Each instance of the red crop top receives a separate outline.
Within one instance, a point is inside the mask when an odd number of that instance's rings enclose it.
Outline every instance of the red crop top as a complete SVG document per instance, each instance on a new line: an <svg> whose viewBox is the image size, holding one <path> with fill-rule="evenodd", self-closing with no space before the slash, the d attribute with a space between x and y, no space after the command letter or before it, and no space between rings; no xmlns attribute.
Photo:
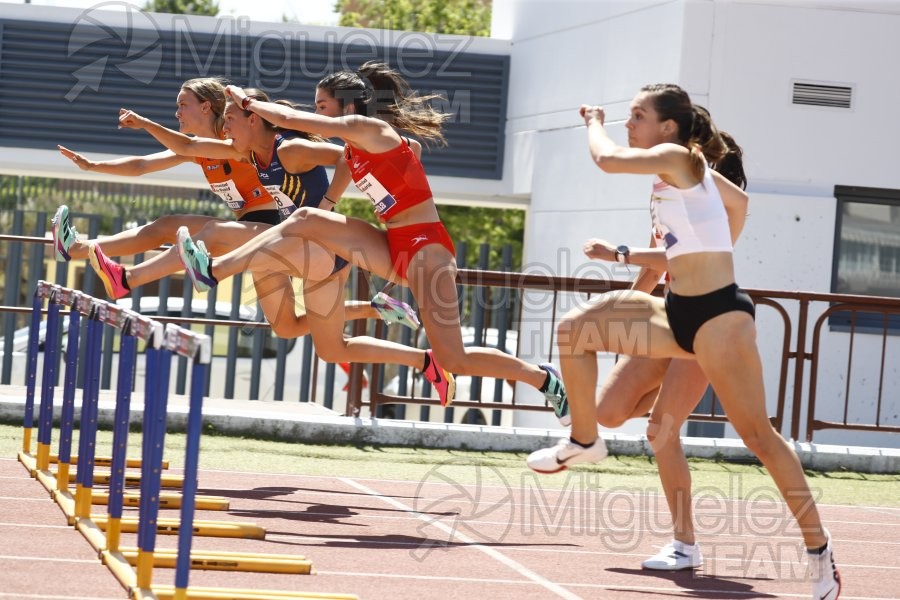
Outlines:
<svg viewBox="0 0 900 600"><path fill-rule="evenodd" d="M396 147L383 153L369 153L347 144L344 151L344 157L350 169L352 177L358 189L371 200L376 217L384 223L394 216L433 197L422 165L410 147L407 139Z"/></svg>

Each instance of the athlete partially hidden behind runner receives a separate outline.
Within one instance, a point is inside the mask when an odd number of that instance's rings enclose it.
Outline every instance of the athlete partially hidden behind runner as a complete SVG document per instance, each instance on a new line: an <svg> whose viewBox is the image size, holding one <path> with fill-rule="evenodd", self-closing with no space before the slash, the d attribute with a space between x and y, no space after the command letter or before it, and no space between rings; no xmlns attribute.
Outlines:
<svg viewBox="0 0 900 600"><path fill-rule="evenodd" d="M542 391L563 423L568 421L566 391L555 368L549 363L534 365L492 348L464 347L461 333L456 283L457 268L453 243L441 221L420 160L421 144L401 135L401 131L430 141L443 142L441 127L446 115L437 112L428 105L429 98L416 95L402 77L383 63L369 62L356 71L342 71L324 78L316 88L316 114L254 99L239 88L229 86L228 93L244 109L283 128L302 130L329 138L340 138L345 141L344 160L336 170L335 180L350 175L359 189L369 196L378 219L386 225L386 231L357 219L316 209L300 208L287 220L238 249L213 260L208 253L194 243L187 228L179 229L179 245L188 273L200 290L217 284L219 280L249 268L279 269L281 261L276 258L300 239L313 240L364 269L391 281L408 284L419 306L421 317L434 351L433 359L440 358L443 373L489 376L525 382Z"/></svg>
<svg viewBox="0 0 900 600"><path fill-rule="evenodd" d="M256 273L272 273L304 278L303 294L307 321L319 356L329 362L390 363L406 365L422 371L445 405L452 401L455 393L455 380L452 374L441 371L430 350L422 350L367 336L348 337L344 334L343 295L348 274L347 261L317 239L293 238L290 244L265 249L245 261L244 270ZM176 153L186 156L208 156L234 159L246 158L258 169L261 180L268 184L270 193L283 197L283 205L301 204L301 209L332 214L317 207L325 198L327 180L317 152L325 152L327 157L332 157L333 144L308 140L305 135L286 128L276 128L265 118L240 108L235 102L227 102L224 113L226 140L190 137L157 124L124 108L120 115L120 126L144 129ZM253 96L261 103L268 103L266 94L254 89Z"/></svg>
<svg viewBox="0 0 900 600"><path fill-rule="evenodd" d="M53 219L53 245L57 260L89 258L110 297L120 298L136 287L183 269L176 251L165 252L129 270L111 260L107 256L128 256L155 249L166 243L174 243L178 226L185 226L212 248L223 251L236 247L281 220L277 204L267 187L260 182L255 166L233 155L221 158L183 155L168 150L144 156L135 156L105 161L92 161L76 152L59 145L60 152L83 170L125 176L135 176L167 169L186 162L197 162L212 189L233 211L236 222L200 215L167 215L143 226L126 230L102 239L102 248L98 240L79 240L67 206L60 206ZM223 81L217 78L199 78L185 81L177 96L176 118L182 132L199 137L223 139L225 97ZM257 298L275 334L284 337L297 337L309 333L309 326L305 314L296 314L294 289L289 277L282 274L260 272L254 276ZM389 323L398 322L415 329L419 324L415 314L408 306L381 293L371 303L352 301L345 303L347 320L381 318ZM332 164L340 157L340 150L335 145L319 146ZM325 169L315 170L321 188Z"/></svg>

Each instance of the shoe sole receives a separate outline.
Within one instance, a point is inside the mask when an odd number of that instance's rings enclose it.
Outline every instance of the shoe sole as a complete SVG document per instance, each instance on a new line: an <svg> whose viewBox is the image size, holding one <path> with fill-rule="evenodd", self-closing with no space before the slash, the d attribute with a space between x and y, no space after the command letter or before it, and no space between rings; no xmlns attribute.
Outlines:
<svg viewBox="0 0 900 600"><path fill-rule="evenodd" d="M195 291L200 292L208 291L208 287L204 288L201 284L195 277L193 268L189 263L184 244L185 238L189 236L182 236L179 229L176 235L176 242L177 253L182 263L185 272L192 284Z"/></svg>
<svg viewBox="0 0 900 600"><path fill-rule="evenodd" d="M112 284L108 276L103 269L96 255L96 252L93 246L89 249L88 255L89 261L95 273L100 280L108 297L115 299L114 291L112 288Z"/></svg>
<svg viewBox="0 0 900 600"><path fill-rule="evenodd" d="M455 394L456 388L455 378L447 378L446 372L444 372L444 376L448 384L447 399L445 403L441 403L442 407L446 407L450 406L455 398Z"/></svg>
<svg viewBox="0 0 900 600"><path fill-rule="evenodd" d="M531 470L537 473L544 474L548 475L558 473L562 471L567 470L568 466L563 465L559 468L554 470L543 470L539 469L529 466Z"/></svg>
<svg viewBox="0 0 900 600"><path fill-rule="evenodd" d="M695 566L674 567L660 566L661 567L646 566L642 564L642 569L646 570L657 571L665 571L672 572L676 571L695 570L702 568L702 564Z"/></svg>

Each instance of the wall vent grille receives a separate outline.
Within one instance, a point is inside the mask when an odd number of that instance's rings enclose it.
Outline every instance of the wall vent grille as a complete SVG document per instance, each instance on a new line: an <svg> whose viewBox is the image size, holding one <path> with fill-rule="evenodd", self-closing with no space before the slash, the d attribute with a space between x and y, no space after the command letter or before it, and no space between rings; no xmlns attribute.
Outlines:
<svg viewBox="0 0 900 600"><path fill-rule="evenodd" d="M852 108L852 87L847 86L831 85L813 83L793 82L793 90L792 103L796 105L818 106L838 108Z"/></svg>

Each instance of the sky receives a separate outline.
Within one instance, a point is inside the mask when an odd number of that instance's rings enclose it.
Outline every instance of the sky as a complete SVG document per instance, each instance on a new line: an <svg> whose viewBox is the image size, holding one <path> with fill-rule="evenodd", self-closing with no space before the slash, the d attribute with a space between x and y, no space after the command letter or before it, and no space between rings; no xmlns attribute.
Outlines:
<svg viewBox="0 0 900 600"><path fill-rule="evenodd" d="M339 16L333 12L334 0L219 0L220 15L246 16L256 21L282 22L283 14L290 20L296 20L304 24L325 25L335 25ZM80 8L89 8L109 0L31 0L31 4ZM140 6L145 5L145 0L129 0L133 5ZM1 0L6 3L21 4L25 1Z"/></svg>

